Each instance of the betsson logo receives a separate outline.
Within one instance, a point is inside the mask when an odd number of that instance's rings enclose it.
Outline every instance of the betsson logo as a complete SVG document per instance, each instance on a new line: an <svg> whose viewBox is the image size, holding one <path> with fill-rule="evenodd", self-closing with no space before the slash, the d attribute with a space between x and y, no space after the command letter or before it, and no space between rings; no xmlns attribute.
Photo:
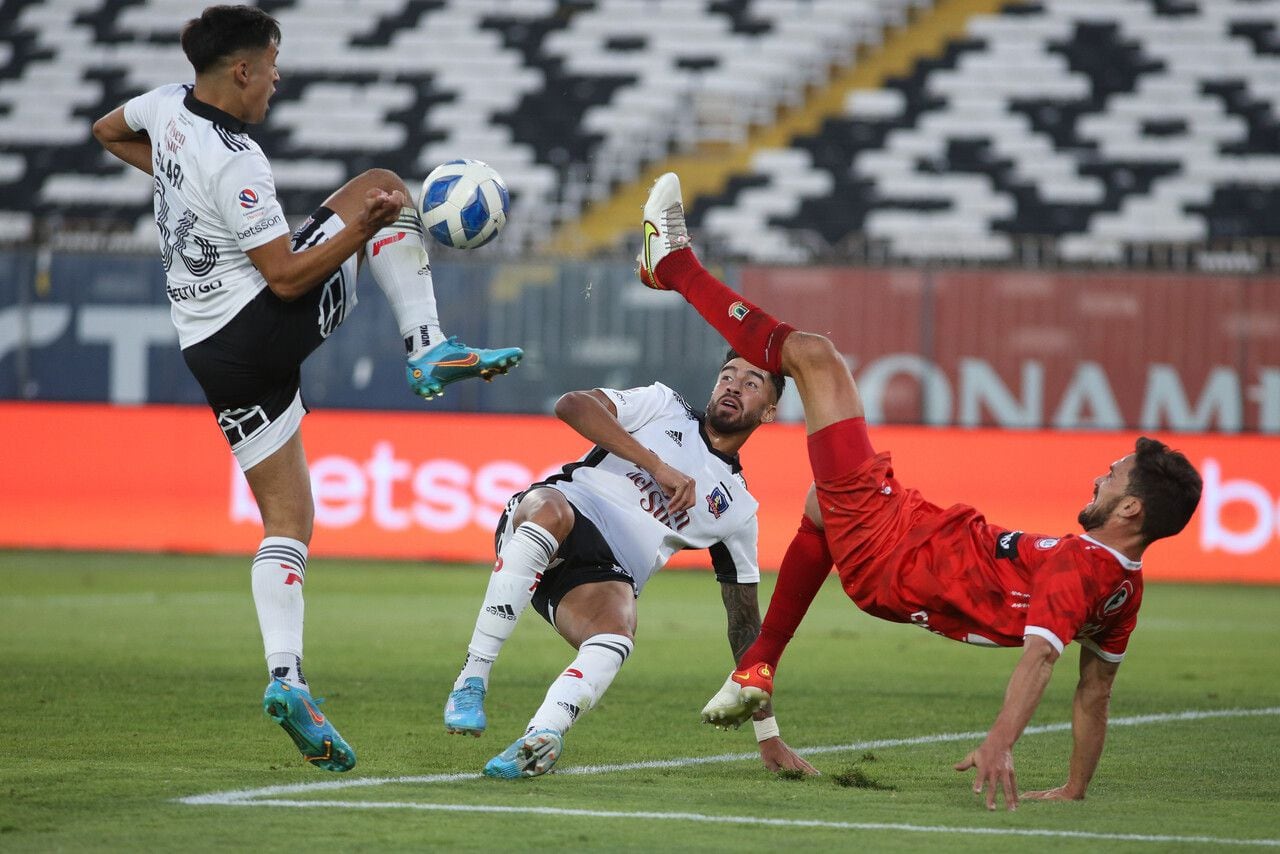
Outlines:
<svg viewBox="0 0 1280 854"><path fill-rule="evenodd" d="M1220 551L1236 555L1249 555L1265 550L1280 537L1280 497L1273 496L1265 485L1242 478L1224 480L1221 465L1216 459L1206 458L1201 467L1204 485L1199 513L1201 547L1207 552Z"/></svg>
<svg viewBox="0 0 1280 854"><path fill-rule="evenodd" d="M561 464L552 465L539 474L520 463L508 460L495 460L476 467L449 458L435 458L420 462L398 457L391 442L377 442L363 462L339 454L317 458L310 467L315 506L315 523L318 528L345 528L370 522L382 531L395 532L416 528L439 533L455 532L472 525L491 533L510 496L561 469ZM230 522L261 524L260 514L243 475L233 459L231 463Z"/></svg>

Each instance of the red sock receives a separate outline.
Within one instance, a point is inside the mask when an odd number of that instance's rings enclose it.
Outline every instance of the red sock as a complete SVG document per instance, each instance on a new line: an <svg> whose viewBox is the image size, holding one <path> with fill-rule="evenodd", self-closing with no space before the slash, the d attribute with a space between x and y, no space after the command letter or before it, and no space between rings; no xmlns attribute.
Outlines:
<svg viewBox="0 0 1280 854"><path fill-rule="evenodd" d="M776 585L758 638L739 660L739 670L765 661L776 668L785 649L831 569L832 559L823 533L807 516L802 518L801 524L783 559Z"/></svg>
<svg viewBox="0 0 1280 854"><path fill-rule="evenodd" d="M691 250L679 250L671 253L658 264L655 271L663 283L680 293L726 340L736 352L748 361L775 374L781 374L781 358L783 341L793 331L793 327L780 321L744 299L705 270Z"/></svg>

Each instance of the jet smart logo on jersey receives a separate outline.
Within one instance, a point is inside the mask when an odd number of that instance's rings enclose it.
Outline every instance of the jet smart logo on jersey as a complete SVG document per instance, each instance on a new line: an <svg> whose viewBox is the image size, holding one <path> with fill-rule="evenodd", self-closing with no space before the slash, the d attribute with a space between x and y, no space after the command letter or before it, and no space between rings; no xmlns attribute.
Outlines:
<svg viewBox="0 0 1280 854"><path fill-rule="evenodd" d="M240 206L245 209L254 209L259 203L260 199L257 193L251 188L244 188L239 192L238 197Z"/></svg>

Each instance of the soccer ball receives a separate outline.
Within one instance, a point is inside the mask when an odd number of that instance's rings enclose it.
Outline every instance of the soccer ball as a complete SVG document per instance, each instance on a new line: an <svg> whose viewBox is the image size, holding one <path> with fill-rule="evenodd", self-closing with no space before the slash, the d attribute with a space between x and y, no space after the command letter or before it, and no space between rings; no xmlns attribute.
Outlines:
<svg viewBox="0 0 1280 854"><path fill-rule="evenodd" d="M437 241L452 248L471 249L484 245L494 238L505 225L509 207L509 193L504 181L492 167L478 160L457 159L438 166L425 179L420 197L420 209L424 225Z"/></svg>

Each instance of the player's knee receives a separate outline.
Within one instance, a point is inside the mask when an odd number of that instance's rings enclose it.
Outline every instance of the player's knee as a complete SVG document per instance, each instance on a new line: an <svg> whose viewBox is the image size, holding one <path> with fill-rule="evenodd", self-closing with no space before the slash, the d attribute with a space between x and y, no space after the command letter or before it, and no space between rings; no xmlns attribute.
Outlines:
<svg viewBox="0 0 1280 854"><path fill-rule="evenodd" d="M378 189L388 192L400 191L409 198L408 188L402 178L393 171L380 167L367 170L355 179L363 186L370 189Z"/></svg>
<svg viewBox="0 0 1280 854"><path fill-rule="evenodd" d="M533 522L547 531L562 543L572 530L574 523L574 517L572 508L562 494L552 489L540 489L531 492L522 500L516 512L513 522L516 527L527 521Z"/></svg>
<svg viewBox="0 0 1280 854"><path fill-rule="evenodd" d="M804 507L804 516L819 530L824 530L824 526L818 501L816 490L816 485L811 485L806 497Z"/></svg>

